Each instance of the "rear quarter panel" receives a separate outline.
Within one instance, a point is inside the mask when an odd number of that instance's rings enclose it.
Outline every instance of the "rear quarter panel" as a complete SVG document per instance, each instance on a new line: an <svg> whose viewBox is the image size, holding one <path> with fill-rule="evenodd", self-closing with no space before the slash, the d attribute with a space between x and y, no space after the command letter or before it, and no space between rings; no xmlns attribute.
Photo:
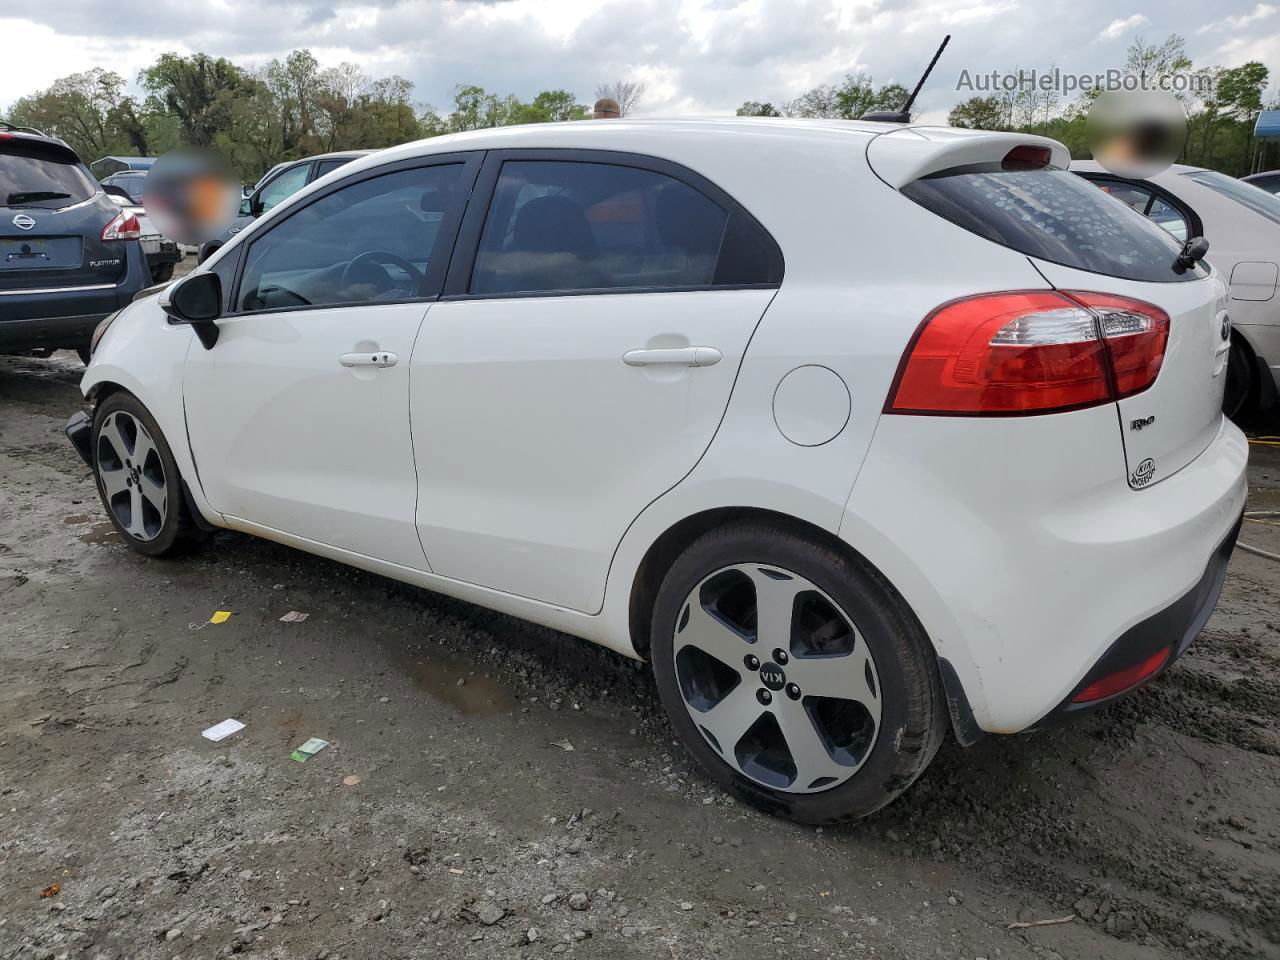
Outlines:
<svg viewBox="0 0 1280 960"><path fill-rule="evenodd" d="M737 506L780 512L841 536L879 566L883 543L861 537L855 525L843 529L847 501L875 429L904 349L922 319L940 303L989 290L1047 288L1047 284L1024 256L984 240L929 213L876 177L865 162L866 137L850 138L849 145L794 137L761 155L734 156L732 169L703 168L698 171L721 185L756 215L781 244L786 263L785 278L749 345L723 421L709 449L684 481L644 509L623 538L611 568L604 612L609 633L625 637L628 602L637 569L647 549L664 531L687 517L710 509ZM838 374L850 392L848 423L834 439L817 446L800 446L785 439L775 423L774 398L780 381L799 366L821 364ZM1123 463L1113 416L1110 437Z"/></svg>

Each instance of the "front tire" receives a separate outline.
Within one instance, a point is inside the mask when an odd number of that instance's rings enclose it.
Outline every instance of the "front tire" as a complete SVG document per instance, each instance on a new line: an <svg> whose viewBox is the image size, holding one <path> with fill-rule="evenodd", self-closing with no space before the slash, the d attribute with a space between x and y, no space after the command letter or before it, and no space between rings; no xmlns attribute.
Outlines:
<svg viewBox="0 0 1280 960"><path fill-rule="evenodd" d="M781 521L740 521L709 532L693 543L673 564L658 592L652 623L651 652L659 693L675 729L688 749L719 784L744 801L770 813L811 824L833 824L865 817L901 794L926 769L946 734L946 709L932 646L914 615L878 572L866 562Z"/></svg>
<svg viewBox="0 0 1280 960"><path fill-rule="evenodd" d="M166 439L149 411L131 394L120 392L111 395L98 406L94 416L92 442L96 485L109 520L128 545L146 556L160 556L176 552L199 538L183 495L180 473Z"/></svg>

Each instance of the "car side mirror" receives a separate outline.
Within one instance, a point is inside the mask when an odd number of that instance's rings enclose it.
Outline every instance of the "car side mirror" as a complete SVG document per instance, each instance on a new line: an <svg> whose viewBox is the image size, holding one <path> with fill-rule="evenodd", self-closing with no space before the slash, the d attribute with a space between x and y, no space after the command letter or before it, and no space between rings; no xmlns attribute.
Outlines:
<svg viewBox="0 0 1280 960"><path fill-rule="evenodd" d="M220 277L214 272L199 272L191 275L170 286L159 295L160 308L168 315L168 323L190 325L206 349L212 349L218 338L218 328L215 322L221 314L222 304L222 293Z"/></svg>
<svg viewBox="0 0 1280 960"><path fill-rule="evenodd" d="M260 194L254 192L247 201L248 209L248 215L256 218L262 215L264 211L263 203Z"/></svg>
<svg viewBox="0 0 1280 960"><path fill-rule="evenodd" d="M241 200L239 211L239 216L253 216L253 205L252 197L246 197Z"/></svg>

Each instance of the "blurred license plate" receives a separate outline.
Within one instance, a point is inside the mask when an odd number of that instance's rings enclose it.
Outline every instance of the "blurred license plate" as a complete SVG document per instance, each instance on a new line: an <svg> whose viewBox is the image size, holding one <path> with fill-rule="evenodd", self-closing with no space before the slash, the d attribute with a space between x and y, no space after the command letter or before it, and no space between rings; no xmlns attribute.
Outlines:
<svg viewBox="0 0 1280 960"><path fill-rule="evenodd" d="M79 237L55 237L51 238L0 238L0 269L37 269L47 267L75 267L80 265L81 242Z"/></svg>

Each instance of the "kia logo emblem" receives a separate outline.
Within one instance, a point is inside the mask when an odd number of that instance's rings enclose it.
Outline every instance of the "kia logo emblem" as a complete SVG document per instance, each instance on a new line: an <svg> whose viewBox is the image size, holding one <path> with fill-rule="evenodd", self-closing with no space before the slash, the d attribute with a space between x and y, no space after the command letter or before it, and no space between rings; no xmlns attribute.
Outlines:
<svg viewBox="0 0 1280 960"><path fill-rule="evenodd" d="M25 214L19 214L13 217L12 222L18 228L24 230L30 230L34 228L35 224L35 220L31 217Z"/></svg>

